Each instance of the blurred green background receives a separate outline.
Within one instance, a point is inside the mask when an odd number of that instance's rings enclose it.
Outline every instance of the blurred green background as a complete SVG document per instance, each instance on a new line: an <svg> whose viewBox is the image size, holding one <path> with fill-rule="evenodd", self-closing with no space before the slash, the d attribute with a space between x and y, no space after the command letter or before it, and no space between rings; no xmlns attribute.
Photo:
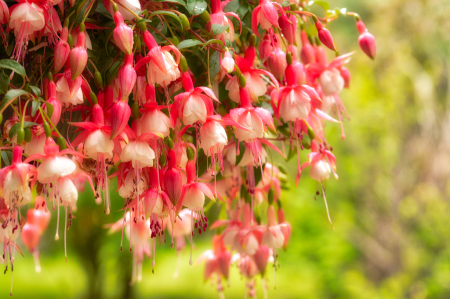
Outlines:
<svg viewBox="0 0 450 299"><path fill-rule="evenodd" d="M305 170L298 188L284 193L282 201L293 230L289 249L279 254L280 267L276 274L276 290L273 269L268 270L269 298L450 298L449 198L450 150L450 59L450 5L448 0L341 0L330 1L331 7L340 6L359 13L370 31L377 38L378 52L374 63L358 49L355 21L349 17L333 22L330 27L341 53L357 50L348 66L352 74L351 89L343 91L342 98L352 118L345 123L347 139L341 140L338 125L327 125L327 135L337 157L339 180L331 179L327 185L327 197L335 230L330 228L322 198L314 199L316 186ZM36 275L32 258L27 251L24 257L16 255L13 297L21 298L218 298L215 287L203 281L203 265L189 266L189 246L182 253L182 265L178 279L173 278L177 261L175 250L170 250L169 243L157 246L155 275L151 271L151 260L144 261L143 281L133 286L128 285L131 275L131 253L126 249L120 252L120 233L109 236L102 225L118 220L122 214L118 211L107 217L100 206L95 206L92 194L87 192L79 198L79 208L68 234L68 264L64 260L63 240L54 242L55 213L40 245L42 272ZM245 282L233 267L229 288L225 287L225 298L244 298ZM195 236L194 260L210 246L211 234ZM0 281L1 297L7 297L10 280L9 271ZM113 210L119 210L124 201L115 196ZM258 297L262 298L261 284L258 284Z"/></svg>

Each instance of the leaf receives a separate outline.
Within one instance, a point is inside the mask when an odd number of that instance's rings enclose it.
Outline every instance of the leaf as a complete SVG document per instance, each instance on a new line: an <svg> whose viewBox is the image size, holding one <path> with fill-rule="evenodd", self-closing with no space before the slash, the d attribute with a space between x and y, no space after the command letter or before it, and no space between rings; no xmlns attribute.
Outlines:
<svg viewBox="0 0 450 299"><path fill-rule="evenodd" d="M0 106L0 110L2 110L7 103L11 100L25 94L27 94L29 93L25 91L20 89L12 89L7 92Z"/></svg>
<svg viewBox="0 0 450 299"><path fill-rule="evenodd" d="M166 2L170 3L179 4L183 6L187 9L187 5L186 5L185 1L181 0L154 0L151 2Z"/></svg>
<svg viewBox="0 0 450 299"><path fill-rule="evenodd" d="M11 128L9 132L9 137L12 138L16 135L20 128L20 122L19 122L15 124L11 127ZM29 122L25 121L23 127L24 129L28 127L34 126L39 124L33 122Z"/></svg>
<svg viewBox="0 0 450 299"><path fill-rule="evenodd" d="M215 51L214 52L210 57L209 65L210 77L211 81L214 81L215 78L218 73L219 73L220 69L220 65L219 52Z"/></svg>
<svg viewBox="0 0 450 299"><path fill-rule="evenodd" d="M39 88L35 86L29 86L33 93L38 97L42 96L41 95L41 91L40 88Z"/></svg>
<svg viewBox="0 0 450 299"><path fill-rule="evenodd" d="M189 12L192 16L196 16L199 15L205 11L207 7L207 3L203 0L187 0L187 8Z"/></svg>
<svg viewBox="0 0 450 299"><path fill-rule="evenodd" d="M0 60L0 68L7 69L11 70L20 75L23 79L25 81L26 74L25 70L22 65L21 65L16 61L8 59L2 59L4 60Z"/></svg>
<svg viewBox="0 0 450 299"><path fill-rule="evenodd" d="M106 85L110 85L112 82L117 76L119 69L120 64L121 66L121 61L115 61L109 69L108 68L105 75L106 79Z"/></svg>
<svg viewBox="0 0 450 299"><path fill-rule="evenodd" d="M325 11L329 10L329 3L328 3L324 1L311 1L307 4L310 6L314 4L321 6Z"/></svg>
<svg viewBox="0 0 450 299"><path fill-rule="evenodd" d="M265 168L265 164L262 164L262 169L258 166L254 167L254 174L255 182L255 186L259 184L258 183L262 180L262 172L263 172Z"/></svg>
<svg viewBox="0 0 450 299"><path fill-rule="evenodd" d="M223 32L229 28L229 25L213 24L212 27L212 31L215 36L216 36Z"/></svg>
<svg viewBox="0 0 450 299"><path fill-rule="evenodd" d="M236 13L239 7L240 7L240 3L239 0L234 0L227 3L223 10L225 12L232 12Z"/></svg>
<svg viewBox="0 0 450 299"><path fill-rule="evenodd" d="M198 154L198 177L202 176L206 171L207 169L207 158L205 154L204 153L203 149L199 149Z"/></svg>
<svg viewBox="0 0 450 299"><path fill-rule="evenodd" d="M107 10L102 1L97 1L99 2L97 7L95 11L96 12L110 19L114 19L113 18L108 10Z"/></svg>
<svg viewBox="0 0 450 299"><path fill-rule="evenodd" d="M71 26L74 28L76 27L83 21L84 15L90 3L96 0L88 1L90 0L86 1L82 7L77 7L77 16L75 20L75 23Z"/></svg>
<svg viewBox="0 0 450 299"><path fill-rule="evenodd" d="M12 161L12 152L10 151L1 151L0 154L5 166L9 166L10 164L11 159Z"/></svg>
<svg viewBox="0 0 450 299"><path fill-rule="evenodd" d="M7 93L10 80L8 75L4 73L3 69L0 74L0 94L4 94Z"/></svg>
<svg viewBox="0 0 450 299"><path fill-rule="evenodd" d="M32 111L31 116L34 117L37 111L41 104L39 101L33 101L32 104Z"/></svg>
<svg viewBox="0 0 450 299"><path fill-rule="evenodd" d="M177 46L178 49L180 50L185 48L189 48L197 45L202 44L202 42L198 40L192 39L187 39L185 40L180 42Z"/></svg>
<svg viewBox="0 0 450 299"><path fill-rule="evenodd" d="M241 161L244 155L245 151L245 146L244 142L240 142L239 145L239 155L236 156L235 166L237 166Z"/></svg>

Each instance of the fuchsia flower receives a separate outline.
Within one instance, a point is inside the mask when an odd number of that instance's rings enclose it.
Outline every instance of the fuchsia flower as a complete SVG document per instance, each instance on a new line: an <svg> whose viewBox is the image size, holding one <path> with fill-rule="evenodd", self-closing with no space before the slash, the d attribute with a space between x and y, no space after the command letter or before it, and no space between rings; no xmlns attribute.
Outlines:
<svg viewBox="0 0 450 299"><path fill-rule="evenodd" d="M72 75L70 67L70 60L67 60L64 72L55 76L56 80L56 98L60 101L63 106L67 107L71 105L76 106L74 105L84 104L83 91L81 88L84 80L80 76L72 80Z"/></svg>
<svg viewBox="0 0 450 299"><path fill-rule="evenodd" d="M182 76L183 83L185 90L185 92L175 96L173 105L170 113L172 124L174 127L178 118L180 118L185 126L192 125L198 122L201 124L205 122L208 115L213 114L213 100L219 102L212 90L206 87L200 87L194 88L189 72L185 72Z"/></svg>
<svg viewBox="0 0 450 299"><path fill-rule="evenodd" d="M32 195L29 183L35 180L35 167L26 162L22 162L22 146L16 146L13 151L13 157L11 166L5 167L0 170L0 184L2 192L2 196L5 200L5 204L11 208L9 209L15 209L30 202L32 198Z"/></svg>
<svg viewBox="0 0 450 299"><path fill-rule="evenodd" d="M33 2L22 1L10 7L9 11L10 15L9 22L9 27L14 30L17 42L14 48L13 55L17 60L23 60L25 53L24 51L29 40L35 38L35 33L43 29L48 20L48 15L43 6Z"/></svg>
<svg viewBox="0 0 450 299"><path fill-rule="evenodd" d="M282 81L287 66L286 57L286 53L281 49L281 45L280 40L278 36L272 33L272 43L273 49L267 58L266 65L270 72L280 81Z"/></svg>
<svg viewBox="0 0 450 299"><path fill-rule="evenodd" d="M130 21L134 19L136 17L128 10L135 11L141 11L141 5L139 1L137 0L118 0L114 2L121 4L119 5L118 6L118 10L125 20ZM110 0L103 0L103 3L106 8L110 13L112 15L114 15L114 11L112 3ZM129 10L126 9L128 8Z"/></svg>
<svg viewBox="0 0 450 299"><path fill-rule="evenodd" d="M239 36L242 31L242 26L241 21L239 17L236 13L230 12L225 13L222 11L221 0L211 0L211 7L212 13L210 16L210 22L208 22L206 26L206 30L211 31L214 29L214 25L227 26L227 28L222 32L216 35L215 38L224 41L228 40L233 43L235 31L232 21L227 18L227 16L231 16L236 18L239 22L240 26Z"/></svg>
<svg viewBox="0 0 450 299"><path fill-rule="evenodd" d="M253 10L252 15L251 25L253 33L260 37L258 29L258 24L261 24L262 29L267 30L274 26L278 28L279 27L278 20L278 16L277 7L283 15L284 14L281 5L275 2L268 0L260 0L258 6Z"/></svg>
<svg viewBox="0 0 450 299"><path fill-rule="evenodd" d="M245 57L236 56L235 59L236 64L239 68L240 72L244 75L248 89L250 93L252 101L265 94L267 91L266 83L262 80L261 75L268 76L276 87L278 83L274 76L269 72L264 70L258 69L253 68L254 63L256 56L255 46L249 46L245 53ZM234 76L231 80L226 83L225 89L229 91L229 96L232 101L239 103L240 99L240 91L239 87L238 76Z"/></svg>
<svg viewBox="0 0 450 299"><path fill-rule="evenodd" d="M298 24L298 20L294 14L282 14L279 18L279 24L282 32L284 36L290 44L294 44L296 40Z"/></svg>

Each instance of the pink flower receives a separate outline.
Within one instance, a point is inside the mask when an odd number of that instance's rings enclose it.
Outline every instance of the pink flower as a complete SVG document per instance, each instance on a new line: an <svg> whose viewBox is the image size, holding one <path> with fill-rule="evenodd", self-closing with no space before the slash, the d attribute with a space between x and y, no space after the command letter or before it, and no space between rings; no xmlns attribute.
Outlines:
<svg viewBox="0 0 450 299"><path fill-rule="evenodd" d="M121 153L120 158L122 162L132 161L133 166L135 169L137 163L144 167L149 167L153 166L153 161L155 158L155 154L154 152L147 142L136 140L138 141L133 141L128 144L123 148Z"/></svg>
<svg viewBox="0 0 450 299"><path fill-rule="evenodd" d="M26 2L21 2L15 5L11 6L10 11L9 27L14 30L16 38L16 44L14 50L13 55L16 59L23 58L24 53L22 53L22 48L27 45L29 39L35 38L35 33L43 29L47 21L46 17L44 15L44 10L42 6L33 2L30 3L25 1Z"/></svg>
<svg viewBox="0 0 450 299"><path fill-rule="evenodd" d="M204 123L200 129L200 146L204 151L205 153L209 153L214 154L223 150L224 146L228 144L228 139L225 130L220 122L213 118L212 118L205 123Z"/></svg>
<svg viewBox="0 0 450 299"><path fill-rule="evenodd" d="M262 237L262 244L270 248L274 249L278 249L283 247L285 239L282 231L281 230L281 226L276 223L275 215L275 211L273 205L270 205L267 212L268 222L267 227L266 227Z"/></svg>
<svg viewBox="0 0 450 299"><path fill-rule="evenodd" d="M147 69L147 77L148 83L152 85L159 84L165 87L180 77L180 72L178 68L178 61L175 60L168 50L164 49L170 46L164 47L160 50L162 56L163 69L162 71L161 66L156 63L154 59L150 60ZM149 54L152 54L152 50ZM173 49L173 47L170 48Z"/></svg>
<svg viewBox="0 0 450 299"><path fill-rule="evenodd" d="M176 95L170 113L172 124L174 127L179 116L184 125L192 125L198 122L201 124L205 122L207 116L212 114L214 109L212 100L219 102L212 90L206 87L201 87L193 88L192 84L190 84L185 86L186 92ZM183 73L183 81L187 75L189 77L185 80L191 80L189 73Z"/></svg>
<svg viewBox="0 0 450 299"><path fill-rule="evenodd" d="M278 16L277 7L283 14L283 10L280 4L273 2L269 0L260 0L258 6L253 10L251 24L252 30L256 35L260 37L258 29L258 23L265 31L273 27L271 26L279 27L278 22Z"/></svg>
<svg viewBox="0 0 450 299"><path fill-rule="evenodd" d="M158 133L165 137L169 136L170 132L171 124L170 119L162 111L158 109L156 103L156 107L152 107L149 105L146 106L148 107L146 111L142 116L140 122L141 129L143 133Z"/></svg>
<svg viewBox="0 0 450 299"><path fill-rule="evenodd" d="M340 93L344 87L344 80L339 71L335 68L325 70L319 77L319 82L322 88L323 93L326 95L332 95Z"/></svg>
<svg viewBox="0 0 450 299"><path fill-rule="evenodd" d="M269 55L269 56L266 62L266 65L271 73L280 81L282 81L287 65L286 58L286 54L281 48L281 44L278 36L274 34L272 35L273 45L274 49L272 51Z"/></svg>
<svg viewBox="0 0 450 299"><path fill-rule="evenodd" d="M123 19L130 21L134 19L136 17L131 12L126 9L127 8L132 11L141 11L141 5L139 1L137 0L118 0L114 2L116 2L122 5L118 5L118 9L120 13L123 17ZM106 8L110 13L111 15L115 15L114 14L113 6L109 0L104 0L103 3Z"/></svg>

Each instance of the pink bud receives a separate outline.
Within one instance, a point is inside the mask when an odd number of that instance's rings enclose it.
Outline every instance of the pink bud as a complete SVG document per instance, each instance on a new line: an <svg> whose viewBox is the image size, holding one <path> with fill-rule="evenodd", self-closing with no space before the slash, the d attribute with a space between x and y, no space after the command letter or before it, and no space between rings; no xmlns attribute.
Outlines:
<svg viewBox="0 0 450 299"><path fill-rule="evenodd" d="M112 106L111 113L111 139L112 139L118 136L125 128L131 115L131 109L126 101L119 100Z"/></svg>
<svg viewBox="0 0 450 299"><path fill-rule="evenodd" d="M318 33L319 40L327 47L332 50L335 51L337 51L337 49L335 45L332 37L330 31L329 33L328 29L324 28L320 21L316 21L315 23Z"/></svg>
<svg viewBox="0 0 450 299"><path fill-rule="evenodd" d="M300 53L302 62L306 65L307 64L316 62L315 61L315 52L314 48L309 42L308 37L306 31L302 31L301 33L301 37L303 46Z"/></svg>
<svg viewBox="0 0 450 299"><path fill-rule="evenodd" d="M271 255L271 251L267 246L263 246L261 245L253 256L258 272L264 275L269 259Z"/></svg>
<svg viewBox="0 0 450 299"><path fill-rule="evenodd" d="M77 46L72 49L70 53L71 80L72 79L73 80L79 76L83 71L86 66L88 58L88 55L85 46L85 35L84 30L80 30L77 40Z"/></svg>
<svg viewBox="0 0 450 299"><path fill-rule="evenodd" d="M61 34L61 38L56 44L54 50L54 72L57 73L61 70L65 63L70 53L70 48L67 42L68 32L68 28L64 27Z"/></svg>
<svg viewBox="0 0 450 299"><path fill-rule="evenodd" d="M132 65L133 63L133 56L132 54L128 55L129 54L125 55L125 62L122 68L120 69L118 73L118 77L120 88L122 92L123 99L128 99L129 96L133 90L134 86L136 82L137 75Z"/></svg>
<svg viewBox="0 0 450 299"><path fill-rule="evenodd" d="M222 60L221 65L228 73L231 73L234 69L235 62L230 53L228 52L230 51L226 51Z"/></svg>
<svg viewBox="0 0 450 299"><path fill-rule="evenodd" d="M281 48L276 48L270 55L266 63L268 68L277 79L281 81L283 79L286 68L287 67L286 54Z"/></svg>
<svg viewBox="0 0 450 299"><path fill-rule="evenodd" d="M264 38L260 44L259 49L259 53L261 61L264 62L268 59L269 56L272 51L272 46L270 40L270 38L268 34L267 33L264 37Z"/></svg>
<svg viewBox="0 0 450 299"><path fill-rule="evenodd" d="M41 235L41 231L39 227L39 226L26 223L22 229L22 235L21 235L24 245L32 252L35 250L38 245L40 241Z"/></svg>
<svg viewBox="0 0 450 299"><path fill-rule="evenodd" d="M296 39L298 23L297 19L293 14L289 15L288 14L284 14L280 16L279 20L279 24L282 32L284 36L290 44L294 44Z"/></svg>
<svg viewBox="0 0 450 299"><path fill-rule="evenodd" d="M62 106L60 102L56 97L56 86L54 82L50 81L48 84L48 95L49 97L46 102L53 106L53 111L51 116L51 120L54 125L57 125L60 119L61 115Z"/></svg>
<svg viewBox="0 0 450 299"><path fill-rule="evenodd" d="M360 19L358 22L357 20L357 26L358 30L360 33L359 39L359 43L360 47L366 55L372 59L374 59L376 54L376 42L374 36L370 33L367 30L364 24Z"/></svg>
<svg viewBox="0 0 450 299"><path fill-rule="evenodd" d="M176 167L176 156L174 150L170 149L168 155L167 154L168 168L164 175L164 179L163 179L166 192L173 205L176 206L180 198L182 186L182 177L180 171Z"/></svg>
<svg viewBox="0 0 450 299"><path fill-rule="evenodd" d="M27 212L27 223L38 226L40 228L41 232L44 232L48 226L48 225L50 221L51 215L50 211L45 211L45 207L40 206L39 204L38 209L29 209ZM44 203L42 196L38 196L37 198L36 196L36 204L39 200L40 197Z"/></svg>
<svg viewBox="0 0 450 299"><path fill-rule="evenodd" d="M130 54L132 53L133 43L133 30L124 23L122 16L118 10L114 14L114 21L116 25L116 27L113 32L113 37L116 44L125 54Z"/></svg>

